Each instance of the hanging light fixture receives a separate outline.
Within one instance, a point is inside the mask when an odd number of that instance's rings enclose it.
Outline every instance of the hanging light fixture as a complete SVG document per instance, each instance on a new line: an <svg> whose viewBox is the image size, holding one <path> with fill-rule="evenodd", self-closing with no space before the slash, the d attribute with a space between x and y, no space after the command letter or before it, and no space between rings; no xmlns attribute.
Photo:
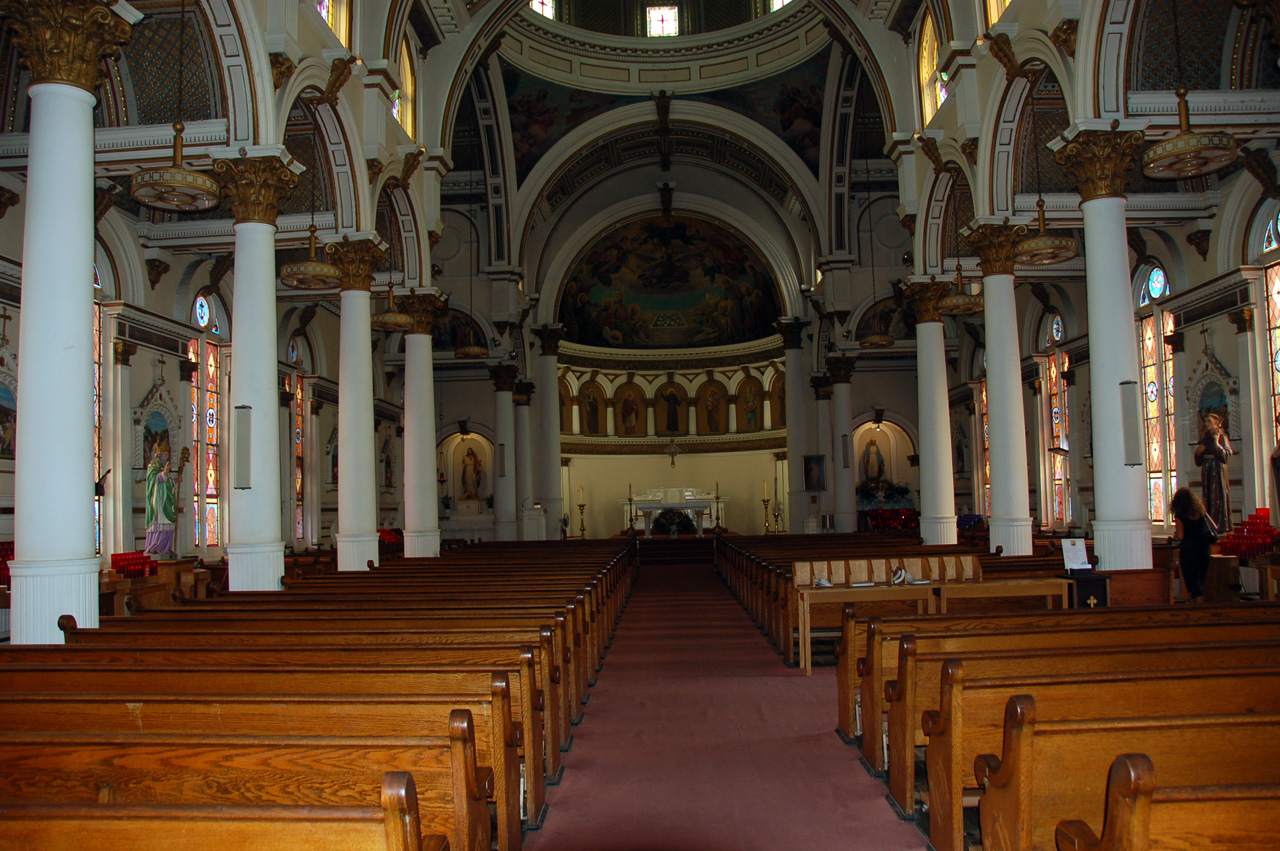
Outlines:
<svg viewBox="0 0 1280 851"><path fill-rule="evenodd" d="M955 284L955 292L942 298L939 303L939 308L942 313L952 315L967 315L982 312L984 307L983 298L980 291L980 283L977 292L966 292L963 275L963 271L957 260Z"/></svg>
<svg viewBox="0 0 1280 851"><path fill-rule="evenodd" d="M483 335L475 333L474 320L469 317L465 327L468 338L466 342L455 347L455 358L464 359L481 359L489 356L489 350L483 341ZM475 226L475 248L469 252L468 267L468 309L474 312L474 269L477 261L476 254L479 248L479 227ZM479 145L479 129L477 124L475 144L473 146L473 160L483 171L483 163L480 158ZM475 220L474 196L468 200L468 215L474 226Z"/></svg>
<svg viewBox="0 0 1280 851"><path fill-rule="evenodd" d="M1043 200L1039 152L1033 149L1036 173L1038 232L1022 240L1015 248L1014 262L1025 265L1043 266L1059 264L1070 260L1078 254L1074 238L1065 236L1056 236L1048 233L1045 214L1045 204ZM1032 126L1034 131L1034 120Z"/></svg>
<svg viewBox="0 0 1280 851"><path fill-rule="evenodd" d="M1188 91L1185 84L1181 48L1177 0L1170 0L1173 20L1174 48L1178 72L1178 88L1176 92L1178 102L1179 132L1173 137L1156 142L1144 152L1142 162L1144 175L1158 179L1185 179L1218 171L1234 162L1238 154L1236 139L1226 131L1191 131L1187 98Z"/></svg>
<svg viewBox="0 0 1280 851"><path fill-rule="evenodd" d="M173 125L174 132L172 164L141 170L134 174L131 183L131 196L138 203L155 209L172 212L197 212L215 208L219 203L219 186L215 179L206 174L186 168L183 164L183 134L185 126L182 120L183 104L184 72L186 61L185 45L186 25L186 0L181 0L176 115Z"/></svg>
<svg viewBox="0 0 1280 851"><path fill-rule="evenodd" d="M888 332L887 321L882 323L882 312L877 309L878 302L876 296L876 271L873 240L874 236L874 225L870 217L872 201L869 161L864 154L864 172L867 189L868 251L871 262L872 292L872 332L858 339L859 347L865 349L891 347L895 342L895 337Z"/></svg>
<svg viewBox="0 0 1280 851"><path fill-rule="evenodd" d="M390 246L391 266L388 278L388 303L387 310L371 316L371 328L389 332L413 330L414 321L412 317L398 309L395 303L395 288L394 277L396 261L396 247L393 241Z"/></svg>
<svg viewBox="0 0 1280 851"><path fill-rule="evenodd" d="M280 268L280 279L284 286L297 289L327 289L340 285L342 273L337 267L316 257L317 241L317 227L315 223L316 201L316 186L320 178L318 167L311 184L311 220L309 229L309 259L287 263Z"/></svg>

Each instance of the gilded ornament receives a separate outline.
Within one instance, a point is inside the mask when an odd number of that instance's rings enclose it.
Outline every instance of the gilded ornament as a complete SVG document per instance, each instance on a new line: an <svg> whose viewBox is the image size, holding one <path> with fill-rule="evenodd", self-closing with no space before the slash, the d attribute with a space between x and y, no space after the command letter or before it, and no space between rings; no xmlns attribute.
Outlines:
<svg viewBox="0 0 1280 851"><path fill-rule="evenodd" d="M336 109L338 97L342 88L350 78L352 74L352 68L356 61L354 57L338 57L331 62L330 74L323 92L318 98L319 102L326 104Z"/></svg>
<svg viewBox="0 0 1280 851"><path fill-rule="evenodd" d="M566 333L562 325L548 325L532 328L534 335L538 337L541 347L542 356L556 356L559 352L559 345L563 340Z"/></svg>
<svg viewBox="0 0 1280 851"><path fill-rule="evenodd" d="M369 291L373 282L375 269L385 254L384 249L372 239L351 240L348 236L344 236L342 241L326 244L326 252L332 262L342 273L341 287L343 291L350 290Z"/></svg>
<svg viewBox="0 0 1280 851"><path fill-rule="evenodd" d="M11 29L23 64L30 69L33 83L64 83L93 93L101 78L101 60L118 58L121 47L131 39L131 28L127 22L111 11L110 4L101 0L0 0L0 16Z"/></svg>
<svg viewBox="0 0 1280 851"><path fill-rule="evenodd" d="M535 383L528 381L517 381L514 386L513 403L518 406L522 405L526 406L531 403L531 398L535 391ZM612 406L612 400L608 403Z"/></svg>
<svg viewBox="0 0 1280 851"><path fill-rule="evenodd" d="M1028 230L1025 225L1010 225L1006 223L1002 224L987 223L974 227L967 238L968 244L977 252L982 270L984 276L1014 273L1015 255L1018 244L1026 238Z"/></svg>
<svg viewBox="0 0 1280 851"><path fill-rule="evenodd" d="M214 171L218 177L222 195L229 199L235 223L258 222L275 226L281 202L298 183L299 177L278 157L249 157L234 159L220 159L215 162Z"/></svg>
<svg viewBox="0 0 1280 851"><path fill-rule="evenodd" d="M1254 331L1254 313L1252 308L1245 307L1228 313L1228 320L1234 324L1238 334L1248 333Z"/></svg>
<svg viewBox="0 0 1280 851"><path fill-rule="evenodd" d="M779 320L776 324L778 332L782 338L784 349L800 349L803 345L803 339L802 332L808 323L804 321L785 321Z"/></svg>
<svg viewBox="0 0 1280 851"><path fill-rule="evenodd" d="M935 174L940 174L949 170L947 165L944 161L940 152L937 141L933 138L920 133L915 133L915 139L917 144L920 149L929 160L933 166Z"/></svg>
<svg viewBox="0 0 1280 851"><path fill-rule="evenodd" d="M1188 245L1194 248L1202 260L1206 260L1210 245L1211 231L1204 229L1200 229L1191 233L1186 236L1186 241Z"/></svg>
<svg viewBox="0 0 1280 851"><path fill-rule="evenodd" d="M852 356L829 356L826 360L827 374L832 384L846 384L850 382L857 358Z"/></svg>
<svg viewBox="0 0 1280 851"><path fill-rule="evenodd" d="M270 53L270 60L273 84L274 89L278 90L291 78L296 71L296 64L284 53Z"/></svg>
<svg viewBox="0 0 1280 851"><path fill-rule="evenodd" d="M370 184L375 183L385 168L385 165L382 160L375 158L370 158L366 160L366 166Z"/></svg>
<svg viewBox="0 0 1280 851"><path fill-rule="evenodd" d="M927 281L920 281L909 284L905 287L905 296L913 309L917 323L942 322L941 301L951 292L951 281L940 281L932 277Z"/></svg>
<svg viewBox="0 0 1280 851"><path fill-rule="evenodd" d="M1268 150L1252 148L1246 150L1244 157L1245 170L1260 184L1265 198L1270 199L1280 199L1280 184L1277 180L1277 170Z"/></svg>
<svg viewBox="0 0 1280 851"><path fill-rule="evenodd" d="M162 277L169 272L171 268L169 264L158 258L151 258L146 260L147 274L151 290L154 291Z"/></svg>
<svg viewBox="0 0 1280 851"><path fill-rule="evenodd" d="M429 335L433 334L436 320L444 315L448 309L447 299L443 299L433 294L420 294L403 295L398 298L398 306L413 319L413 328L407 333Z"/></svg>
<svg viewBox="0 0 1280 851"><path fill-rule="evenodd" d="M113 342L113 360L116 365L123 366L130 366L132 356L138 352L138 346L136 343L126 340L118 339Z"/></svg>
<svg viewBox="0 0 1280 851"><path fill-rule="evenodd" d="M490 364L489 373L497 392L514 392L517 379L519 375L519 369L517 365L509 363Z"/></svg>
<svg viewBox="0 0 1280 851"><path fill-rule="evenodd" d="M1144 134L1138 130L1121 132L1117 128L1119 122L1113 121L1111 130L1083 130L1055 153L1055 161L1075 176L1082 202L1105 197L1123 197L1126 189L1126 174L1144 143Z"/></svg>
<svg viewBox="0 0 1280 851"><path fill-rule="evenodd" d="M1268 19L1271 25L1271 41L1280 47L1280 0L1235 0L1235 5L1243 9L1255 9L1264 17Z"/></svg>
<svg viewBox="0 0 1280 851"><path fill-rule="evenodd" d="M811 377L810 383L817 401L830 401L832 398L832 383L829 376L820 374Z"/></svg>
<svg viewBox="0 0 1280 851"><path fill-rule="evenodd" d="M94 198L95 204L95 223L101 222L107 213L113 208L123 191L117 184L113 183L106 187L96 186ZM3 210L0 210L0 217L3 217ZM17 196L14 196L16 202Z"/></svg>
<svg viewBox="0 0 1280 851"><path fill-rule="evenodd" d="M1062 19L1050 34L1050 41L1061 49L1071 58L1075 58L1078 28L1078 19Z"/></svg>
<svg viewBox="0 0 1280 851"><path fill-rule="evenodd" d="M16 193L6 188L0 187L0 219L2 219L9 209L16 205L20 201L20 196Z"/></svg>
<svg viewBox="0 0 1280 851"><path fill-rule="evenodd" d="M1009 36L1003 32L993 36L989 33L986 34L989 52L1004 68L1006 76L1006 82L1011 82L1020 77L1029 78L1034 76L1036 72L1022 68L1018 61Z"/></svg>
<svg viewBox="0 0 1280 851"><path fill-rule="evenodd" d="M964 139L960 146L961 151L970 165L976 166L979 143L979 139L976 137Z"/></svg>

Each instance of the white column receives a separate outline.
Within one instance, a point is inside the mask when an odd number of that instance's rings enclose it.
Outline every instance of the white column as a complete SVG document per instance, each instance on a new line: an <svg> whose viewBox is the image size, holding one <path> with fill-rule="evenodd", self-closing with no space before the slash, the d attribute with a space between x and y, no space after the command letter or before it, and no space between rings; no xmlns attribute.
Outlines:
<svg viewBox="0 0 1280 851"><path fill-rule="evenodd" d="M61 614L73 614L80 626L98 626L98 558L95 554L93 502L93 313L94 180L93 94L78 87L40 82L30 87L31 128L26 191L18 368L17 446L14 497L15 556L11 563L13 602L10 640L15 644L63 642L56 621Z"/></svg>
<svg viewBox="0 0 1280 851"><path fill-rule="evenodd" d="M1021 371L1013 274L984 274L983 283L987 365L987 385L989 446L991 477L990 550L1002 547L1004 555L1029 555L1032 551L1032 526L1030 507L1024 408L1021 385Z"/></svg>
<svg viewBox="0 0 1280 851"><path fill-rule="evenodd" d="M616 428L615 409L611 400L605 402L606 428L606 435L611 437L616 435Z"/></svg>
<svg viewBox="0 0 1280 851"><path fill-rule="evenodd" d="M1269 465L1268 453L1263 451L1264 435L1271 425L1265 416L1259 416L1259 407L1265 415L1266 406L1263 402L1270 394L1262 392L1256 355L1257 349L1253 309L1245 308L1228 314L1237 330L1238 359L1240 378L1240 435L1232 435L1234 451L1242 455L1243 487L1242 519L1247 517L1259 507L1267 504Z"/></svg>
<svg viewBox="0 0 1280 851"><path fill-rule="evenodd" d="M538 361L538 385L542 391L535 402L542 426L541 435L542 442L537 453L539 482L535 494L543 503L545 514L545 540L559 539L560 519L564 511L560 480L561 469L560 400L557 357L559 343L564 331L558 326L545 326L534 330L540 341L542 354Z"/></svg>
<svg viewBox="0 0 1280 851"><path fill-rule="evenodd" d="M376 466L370 292L374 268L384 252L374 239L367 239L331 243L327 248L333 261L343 272L341 300L338 434L339 442L338 523L337 544L339 569L345 571L366 570L369 561L378 562Z"/></svg>
<svg viewBox="0 0 1280 851"><path fill-rule="evenodd" d="M947 388L944 329L940 317L936 316L936 300L933 305L934 317L918 321L916 328L918 399L919 409L921 524L921 533L925 545L944 545L957 543L957 519L955 509L953 459L950 443L949 402ZM929 317L917 306L917 318Z"/></svg>
<svg viewBox="0 0 1280 851"><path fill-rule="evenodd" d="M534 507L535 499L535 471L533 463L533 446L534 438L531 426L531 398L535 392L533 382L517 382L513 396L514 408L514 430L519 528L519 540L544 540L545 523L542 510Z"/></svg>
<svg viewBox="0 0 1280 851"><path fill-rule="evenodd" d="M117 332L115 319L104 319L103 420L103 471L112 470L104 483L105 492L102 502L102 553L104 557L117 552L133 551L132 475L132 447L133 429L131 405L130 359L137 351L137 345L122 339L112 339ZM174 544L176 553L184 552L179 544L184 517L190 519L189 513L179 516L175 526ZM176 470L183 441L179 437L171 457ZM189 488L178 491L177 504L180 510L191 492Z"/></svg>
<svg viewBox="0 0 1280 851"><path fill-rule="evenodd" d="M444 303L435 295L415 295L399 298L399 305L416 319L415 329L406 336L406 371L404 399L405 432L404 437L404 526L405 556L410 558L433 557L440 555L439 505L438 501L433 346L432 330L435 319L445 311Z"/></svg>
<svg viewBox="0 0 1280 851"><path fill-rule="evenodd" d="M1095 548L1101 570L1138 569L1152 566L1150 521L1148 517L1145 466L1124 466L1120 382L1140 381L1137 332L1134 323L1126 238L1125 199L1121 197L1099 197L1081 204L1084 217L1086 255L1086 285L1089 310L1090 351L1089 364L1094 456Z"/></svg>
<svg viewBox="0 0 1280 851"><path fill-rule="evenodd" d="M786 424L788 463L787 499L788 517L788 531L800 532L810 509L803 477L803 455L809 454L811 425L808 421L804 387L810 373L805 363L803 333L808 322L793 320L778 322L778 329L783 338L786 388Z"/></svg>
<svg viewBox="0 0 1280 851"><path fill-rule="evenodd" d="M279 464L281 488L279 509L281 517L282 540L296 551L296 525L294 521L294 486L293 415L293 402L292 393L281 392L278 409L279 435ZM294 376L290 376L290 389Z"/></svg>
<svg viewBox="0 0 1280 851"><path fill-rule="evenodd" d="M832 429L832 385L830 379L824 375L812 377L811 384L815 392L817 453L823 456L829 473L834 474L835 459L833 452ZM829 480L826 489L818 494L818 510L820 514L831 514L834 510L834 504L832 486Z"/></svg>
<svg viewBox="0 0 1280 851"><path fill-rule="evenodd" d="M249 481L242 481L232 472L223 490L228 501L227 535L228 583L230 590L278 590L283 572L283 544L281 524L281 461L280 457L275 242L277 205L297 182L297 176L281 157L288 154L278 145L266 156L218 158L213 166L230 201L235 222L235 294L232 319L232 381L224 420L230 470L236 467L235 459L243 453L249 458ZM248 433L241 432L240 410L248 410Z"/></svg>
<svg viewBox="0 0 1280 851"><path fill-rule="evenodd" d="M515 429L515 422L513 392L518 370L514 364L504 363L490 366L490 374L495 386L495 459L494 496L495 540L508 541L517 539L517 515Z"/></svg>
<svg viewBox="0 0 1280 851"><path fill-rule="evenodd" d="M1120 383L1140 381L1137 331L1133 316L1125 211L1125 173L1144 143L1142 131L1081 130L1068 142L1055 142L1056 160L1075 176L1080 188L1086 251L1086 290L1089 319L1090 351L1089 355L1095 511L1093 527L1100 570L1143 569L1152 566L1151 528L1148 516L1146 475L1144 465L1125 466Z"/></svg>
<svg viewBox="0 0 1280 851"><path fill-rule="evenodd" d="M827 357L827 368L832 384L832 424L831 431L834 456L829 466L829 486L833 486L834 496L834 519L836 532L851 532L856 530L856 510L854 472L855 468L854 449L852 441L852 390L850 380L855 359L847 357Z"/></svg>

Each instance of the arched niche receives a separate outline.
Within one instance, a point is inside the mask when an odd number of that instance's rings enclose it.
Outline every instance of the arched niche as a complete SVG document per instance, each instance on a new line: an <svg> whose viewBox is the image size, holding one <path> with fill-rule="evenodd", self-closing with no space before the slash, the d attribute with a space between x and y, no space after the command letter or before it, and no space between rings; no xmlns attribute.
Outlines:
<svg viewBox="0 0 1280 851"><path fill-rule="evenodd" d="M868 421L856 427L852 433L855 487L859 512L879 508L917 508L918 469L911 464L910 457L916 454L915 446L909 434L899 425L886 419L879 423Z"/></svg>
<svg viewBox="0 0 1280 851"><path fill-rule="evenodd" d="M709 379L700 384L695 400L697 407L697 430L699 435L719 435L728 433L729 399L727 389L719 380Z"/></svg>
<svg viewBox="0 0 1280 851"><path fill-rule="evenodd" d="M616 433L620 436L647 436L647 412L649 405L644 391L636 382L628 381L621 384L614 390L613 405L615 413Z"/></svg>
<svg viewBox="0 0 1280 851"><path fill-rule="evenodd" d="M437 466L441 480L440 485L442 497L447 497L448 511L462 515L483 514L490 510L494 479L494 444L484 435L471 432L467 434L455 433L445 438L440 444L437 451Z"/></svg>

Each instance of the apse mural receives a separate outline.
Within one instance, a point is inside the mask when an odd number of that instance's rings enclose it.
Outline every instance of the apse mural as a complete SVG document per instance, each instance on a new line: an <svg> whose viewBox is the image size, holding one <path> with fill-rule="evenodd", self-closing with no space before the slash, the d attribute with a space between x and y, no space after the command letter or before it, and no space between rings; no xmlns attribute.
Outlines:
<svg viewBox="0 0 1280 851"><path fill-rule="evenodd" d="M608 110L647 98L603 94L568 88L528 74L503 61L502 66L518 182L522 183L539 160L570 130Z"/></svg>
<svg viewBox="0 0 1280 851"><path fill-rule="evenodd" d="M762 80L728 89L696 95L689 99L720 105L750 118L778 135L794 150L817 176L819 169L824 90L831 49L824 49L808 60L781 73Z"/></svg>
<svg viewBox="0 0 1280 851"><path fill-rule="evenodd" d="M916 318L910 303L896 298L885 298L876 302L873 307L865 311L857 322L855 336L858 340L876 331L875 323L879 323L879 330L886 331L898 340L914 340L916 336Z"/></svg>
<svg viewBox="0 0 1280 851"><path fill-rule="evenodd" d="M445 316L435 321L432 343L434 352L452 352L461 346L472 345L487 346L484 333L478 324L467 314L451 308Z"/></svg>
<svg viewBox="0 0 1280 851"><path fill-rule="evenodd" d="M770 336L779 313L774 277L753 248L737 235L709 222L682 216L648 218L626 224L595 240L568 276L561 295L559 317L569 341L592 346L615 348L689 348L731 345Z"/></svg>

